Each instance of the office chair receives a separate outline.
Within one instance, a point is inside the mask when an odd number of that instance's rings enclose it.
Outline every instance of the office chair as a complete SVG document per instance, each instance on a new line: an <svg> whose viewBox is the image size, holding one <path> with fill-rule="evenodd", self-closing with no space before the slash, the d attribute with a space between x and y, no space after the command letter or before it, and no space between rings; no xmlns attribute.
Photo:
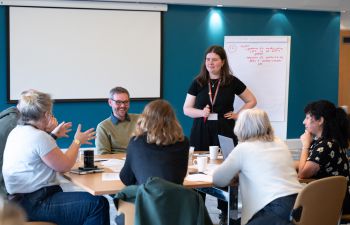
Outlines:
<svg viewBox="0 0 350 225"><path fill-rule="evenodd" d="M347 188L347 182L345 177L341 176L333 176L313 181L306 185L302 191L298 195L293 209L292 216L292 222L296 225L337 225L339 221L341 213L342 204L345 196L345 192Z"/></svg>
<svg viewBox="0 0 350 225"><path fill-rule="evenodd" d="M124 214L124 225L134 225L134 223L135 207L133 203L127 202L120 199L118 201L118 208L117 208L120 213Z"/></svg>

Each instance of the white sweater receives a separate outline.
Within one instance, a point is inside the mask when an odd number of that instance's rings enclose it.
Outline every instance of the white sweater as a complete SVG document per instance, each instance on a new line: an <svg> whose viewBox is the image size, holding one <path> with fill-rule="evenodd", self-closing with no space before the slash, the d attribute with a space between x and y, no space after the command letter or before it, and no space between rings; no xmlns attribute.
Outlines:
<svg viewBox="0 0 350 225"><path fill-rule="evenodd" d="M276 138L273 142L250 141L239 143L224 162L214 171L213 180L214 184L218 186L227 186L235 175L239 173L239 186L242 197L242 210L241 225L246 224L252 217L256 213L269 203L277 198L294 194L299 193L302 187L297 178L297 174L293 164L292 156L285 143Z"/></svg>

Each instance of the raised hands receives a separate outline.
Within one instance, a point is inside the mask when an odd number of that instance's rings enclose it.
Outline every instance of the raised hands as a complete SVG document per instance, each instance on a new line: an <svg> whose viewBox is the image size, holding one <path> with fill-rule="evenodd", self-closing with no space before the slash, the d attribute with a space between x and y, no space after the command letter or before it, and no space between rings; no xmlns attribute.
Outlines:
<svg viewBox="0 0 350 225"><path fill-rule="evenodd" d="M94 128L91 128L87 130L84 132L81 131L81 124L79 124L77 128L77 130L74 137L75 139L79 140L81 144L92 144L92 143L88 141L95 139L97 137L95 136L96 132L95 133Z"/></svg>
<svg viewBox="0 0 350 225"><path fill-rule="evenodd" d="M58 138L65 137L70 137L66 134L69 133L71 130L72 124L71 122L67 122L67 123L63 121L64 122L62 122L57 126L53 129L51 133L52 133L58 137Z"/></svg>

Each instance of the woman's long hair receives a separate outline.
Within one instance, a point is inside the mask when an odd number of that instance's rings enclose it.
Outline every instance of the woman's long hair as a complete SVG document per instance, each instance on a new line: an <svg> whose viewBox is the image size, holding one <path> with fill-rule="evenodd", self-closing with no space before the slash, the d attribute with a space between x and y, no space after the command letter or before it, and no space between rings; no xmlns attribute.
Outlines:
<svg viewBox="0 0 350 225"><path fill-rule="evenodd" d="M221 86L223 86L228 85L233 78L232 73L229 66L227 56L225 51L223 47L215 45L213 45L208 48L205 53L203 64L202 62L200 73L196 76L195 80L199 83L201 87L205 86L209 81L210 80L209 73L207 70L206 65L206 60L207 54L212 53L214 53L218 55L224 63L221 69L221 75L220 73L221 82Z"/></svg>
<svg viewBox="0 0 350 225"><path fill-rule="evenodd" d="M147 134L147 143L154 143L157 145L164 145L162 146L173 144L180 141L184 141L184 136L182 128L177 119L174 111L171 106L167 101L163 100L156 100L147 104L143 112L140 116L138 120L134 134L136 138L142 135Z"/></svg>
<svg viewBox="0 0 350 225"><path fill-rule="evenodd" d="M311 102L306 106L304 110L305 114L308 114L318 120L322 117L324 121L323 124L322 137L329 139L333 139L337 141L342 149L348 148L349 144L350 137L349 126L349 121L346 112L341 108L336 106L332 103L326 100L321 100L319 101Z"/></svg>

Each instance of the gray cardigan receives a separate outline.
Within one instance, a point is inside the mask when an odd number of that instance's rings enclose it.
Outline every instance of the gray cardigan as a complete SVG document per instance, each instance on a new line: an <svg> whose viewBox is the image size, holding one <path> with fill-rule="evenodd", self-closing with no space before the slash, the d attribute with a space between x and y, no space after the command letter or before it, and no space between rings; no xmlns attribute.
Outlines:
<svg viewBox="0 0 350 225"><path fill-rule="evenodd" d="M20 113L16 107L10 107L1 112L0 113L0 194L2 195L6 195L7 193L4 182L2 172L3 159L3 155L6 143L7 138L9 134L16 125L19 118Z"/></svg>

